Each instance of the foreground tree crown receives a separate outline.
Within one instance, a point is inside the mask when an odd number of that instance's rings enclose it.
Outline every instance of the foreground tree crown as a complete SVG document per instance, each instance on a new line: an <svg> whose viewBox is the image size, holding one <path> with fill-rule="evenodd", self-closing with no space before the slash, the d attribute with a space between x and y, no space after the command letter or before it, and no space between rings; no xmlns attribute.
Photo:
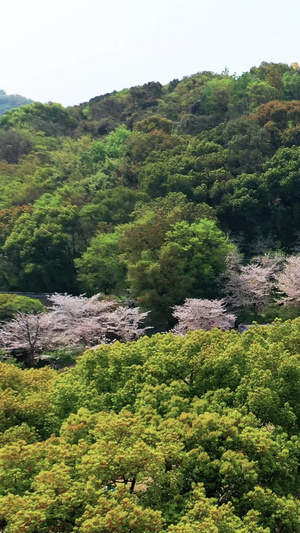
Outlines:
<svg viewBox="0 0 300 533"><path fill-rule="evenodd" d="M0 526L10 533L60 531L85 533L138 531L143 532L194 532L198 531L260 533L299 532L299 461L300 439L299 367L300 323L298 319L283 323L277 320L272 326L254 327L242 334L232 331L192 331L186 335L162 334L142 338L136 342L105 344L82 355L74 366L65 372L58 372L48 368L23 370L0 362Z"/></svg>
<svg viewBox="0 0 300 533"><path fill-rule="evenodd" d="M81 294L105 293L110 299L137 300L143 311L151 311L152 326L164 330L174 325L170 309L188 298L221 300L225 291L225 255L235 250L243 255L242 267L250 285L248 267L254 257L269 252L297 253L300 225L299 210L300 106L300 72L298 66L265 62L240 76L203 72L163 85L156 82L93 98L88 102L66 109L58 104L32 103L7 112L0 118L0 291L5 292L35 292ZM267 283L273 283L272 275L264 282L266 271L258 264L254 278L261 272L265 295L261 297L262 287L248 304L248 312L252 315L261 313L261 307L270 305L270 292ZM232 292L231 307L239 312L240 304Z"/></svg>

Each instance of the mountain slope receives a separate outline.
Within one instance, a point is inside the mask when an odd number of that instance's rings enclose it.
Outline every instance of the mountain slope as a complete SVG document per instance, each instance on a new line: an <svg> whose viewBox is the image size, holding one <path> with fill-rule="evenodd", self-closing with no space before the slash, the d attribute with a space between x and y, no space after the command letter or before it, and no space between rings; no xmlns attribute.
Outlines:
<svg viewBox="0 0 300 533"><path fill-rule="evenodd" d="M33 102L33 100L25 98L25 97L18 95L7 95L5 91L0 89L0 116L4 115L5 112L10 110Z"/></svg>

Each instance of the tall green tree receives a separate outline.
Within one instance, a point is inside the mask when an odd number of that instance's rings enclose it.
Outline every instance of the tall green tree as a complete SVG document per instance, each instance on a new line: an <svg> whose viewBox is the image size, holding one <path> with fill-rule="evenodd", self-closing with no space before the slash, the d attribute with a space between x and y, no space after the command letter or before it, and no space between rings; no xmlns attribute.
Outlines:
<svg viewBox="0 0 300 533"><path fill-rule="evenodd" d="M74 264L74 259L78 253L77 228L77 207L53 208L49 207L34 210L33 212L25 213L18 218L10 235L7 239L3 247L12 268L17 276L17 287L22 290L71 292L76 290L76 274ZM8 270L5 275L9 279L11 274Z"/></svg>
<svg viewBox="0 0 300 533"><path fill-rule="evenodd" d="M153 317L168 322L170 314L170 307L183 302L186 297L205 298L217 297L220 291L215 281L225 269L225 259L227 255L234 247L217 227L214 221L206 219L202 219L198 222L190 223L184 220L176 222L163 234L161 242L151 248L147 246L144 250L137 251L137 243L130 249L129 235L127 229L127 243L125 255L128 268L128 280L133 296L138 299L145 308L152 310ZM134 223L131 228L135 234Z"/></svg>

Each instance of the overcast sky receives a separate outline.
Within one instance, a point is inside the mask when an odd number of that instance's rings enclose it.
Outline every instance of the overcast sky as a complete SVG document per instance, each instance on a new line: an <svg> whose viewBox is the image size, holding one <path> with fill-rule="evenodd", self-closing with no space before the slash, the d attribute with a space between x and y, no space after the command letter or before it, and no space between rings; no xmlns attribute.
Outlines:
<svg viewBox="0 0 300 533"><path fill-rule="evenodd" d="M151 81L159 81L164 84L171 80L204 70L220 72L227 66L231 74L235 72L239 74L264 61L291 63L300 60L300 2L296 0L144 0L18 0L12 1L4 0L1 6L0 39L0 88L11 94L17 93L41 102L54 101L70 106L88 100L94 96Z"/></svg>

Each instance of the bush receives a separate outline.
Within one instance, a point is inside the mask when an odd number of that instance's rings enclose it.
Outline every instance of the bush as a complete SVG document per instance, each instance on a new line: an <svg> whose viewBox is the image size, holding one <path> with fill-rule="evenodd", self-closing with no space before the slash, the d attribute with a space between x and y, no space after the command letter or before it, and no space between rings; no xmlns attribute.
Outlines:
<svg viewBox="0 0 300 533"><path fill-rule="evenodd" d="M12 294L0 294L0 321L4 321L12 319L18 312L29 313L36 314L45 311L45 308L42 303L38 300L23 296Z"/></svg>

